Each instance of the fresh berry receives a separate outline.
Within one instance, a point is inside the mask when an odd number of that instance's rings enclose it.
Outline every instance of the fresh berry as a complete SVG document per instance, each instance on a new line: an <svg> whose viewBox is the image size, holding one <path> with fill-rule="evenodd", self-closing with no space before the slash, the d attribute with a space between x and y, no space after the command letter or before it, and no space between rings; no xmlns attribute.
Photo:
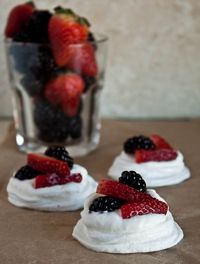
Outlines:
<svg viewBox="0 0 200 264"><path fill-rule="evenodd" d="M29 154L28 155L28 165L34 169L45 173L56 173L58 176L63 177L67 175L70 175L70 171L69 167L67 163L54 158L38 154L31 153Z"/></svg>
<svg viewBox="0 0 200 264"><path fill-rule="evenodd" d="M146 192L146 184L144 180L143 179L140 174L139 174L134 171L123 171L121 175L121 177L119 177L119 182L124 184L128 184L127 185L136 189L139 191L144 192Z"/></svg>
<svg viewBox="0 0 200 264"><path fill-rule="evenodd" d="M102 212L106 211L111 212L120 208L124 202L120 199L107 196L103 196L95 199L92 203L89 208L89 212Z"/></svg>
<svg viewBox="0 0 200 264"><path fill-rule="evenodd" d="M137 215L143 215L152 213L157 214L166 214L168 209L168 205L165 203L155 198L152 198L142 202L134 202L125 204L120 208L121 212L122 218L127 219Z"/></svg>
<svg viewBox="0 0 200 264"><path fill-rule="evenodd" d="M137 136L130 138L129 139L125 141L124 146L124 151L129 154L134 154L136 150L141 149L147 150L151 150L155 149L155 145L151 139L142 135L141 136Z"/></svg>
<svg viewBox="0 0 200 264"><path fill-rule="evenodd" d="M57 185L61 184L60 183L60 178L57 174L53 173L51 174L42 174L37 176L35 180L35 187L36 189L40 188L49 187Z"/></svg>
<svg viewBox="0 0 200 264"><path fill-rule="evenodd" d="M64 184L72 182L79 183L82 181L82 175L79 173L73 173L75 174L71 174L60 179L60 184Z"/></svg>
<svg viewBox="0 0 200 264"><path fill-rule="evenodd" d="M151 137L150 137L154 144L155 144L157 150L158 149L171 149L171 150L173 149L171 145L163 138L158 135L151 135Z"/></svg>
<svg viewBox="0 0 200 264"><path fill-rule="evenodd" d="M45 97L51 104L56 105L60 105L67 116L73 116L77 114L79 107L81 94L84 89L84 84L83 80L79 75L72 73L70 74L66 74L60 75L55 78L48 83L45 88Z"/></svg>
<svg viewBox="0 0 200 264"><path fill-rule="evenodd" d="M26 165L22 167L16 172L17 173L13 176L16 178L20 180L26 180L35 178L36 176L40 174L41 173L36 170L27 165Z"/></svg>
<svg viewBox="0 0 200 264"><path fill-rule="evenodd" d="M80 45L72 45L68 47L68 54L70 54L69 57L68 61L66 65L72 70L78 73L79 74L92 77L96 77L98 72L98 68L96 59L95 54L95 50L91 43L84 43Z"/></svg>
<svg viewBox="0 0 200 264"><path fill-rule="evenodd" d="M22 29L29 19L35 9L34 4L31 2L27 2L27 3L15 6L11 11L8 17L8 18L5 30L5 36L11 38L12 38Z"/></svg>
<svg viewBox="0 0 200 264"><path fill-rule="evenodd" d="M88 23L85 19L81 18L75 14L72 10L68 9L64 9L60 7L55 8L55 13L50 20L48 28L49 37L54 56L56 62L58 66L65 66L68 61L69 57L69 51L68 46L71 44L75 44L79 43L84 42L87 40L88 36Z"/></svg>
<svg viewBox="0 0 200 264"><path fill-rule="evenodd" d="M35 10L31 15L28 21L27 22L14 37L13 40L18 42L22 42L41 43L45 44L49 43L48 36L48 29L47 29L49 21L51 17L51 13L50 12L45 10L39 11ZM37 29L39 28L40 30Z"/></svg>
<svg viewBox="0 0 200 264"><path fill-rule="evenodd" d="M149 194L145 193L139 191L134 188L128 186L128 185L111 180L106 179L102 179L98 184L96 192L102 194L116 198L122 199L126 201L130 201L135 202L145 201L146 199L150 199L151 197Z"/></svg>
<svg viewBox="0 0 200 264"><path fill-rule="evenodd" d="M72 169L74 162L73 158L69 156L69 154L64 147L58 146L52 146L50 147L46 150L44 154L48 156L53 157L59 160L61 160L65 162L67 162L68 165L70 169Z"/></svg>
<svg viewBox="0 0 200 264"><path fill-rule="evenodd" d="M89 32L88 36L88 40L87 38L88 42L90 42L91 43L95 50L97 50L97 44L95 43L96 41L96 39L93 33L91 32Z"/></svg>
<svg viewBox="0 0 200 264"><path fill-rule="evenodd" d="M159 149L157 150L147 150L149 151L143 150L137 150L135 154L135 159L137 163L147 162L151 161L155 161L159 162L164 161L168 161L175 160L177 156L177 152L173 150L167 149Z"/></svg>
<svg viewBox="0 0 200 264"><path fill-rule="evenodd" d="M85 85L84 93L85 93L89 90L92 90L96 88L97 83L97 79L95 77L83 76L83 78Z"/></svg>
<svg viewBox="0 0 200 264"><path fill-rule="evenodd" d="M61 185L66 184L72 182L80 183L82 180L82 175L80 174L72 174L64 177L60 177L55 173L51 173L53 174L38 175L35 180L35 187L36 189L40 188L49 187L57 185Z"/></svg>
<svg viewBox="0 0 200 264"><path fill-rule="evenodd" d="M80 116L78 114L77 116L70 118L69 121L68 125L69 131L69 135L70 135L72 139L77 139L81 137L82 133L82 120Z"/></svg>
<svg viewBox="0 0 200 264"><path fill-rule="evenodd" d="M59 107L55 106L53 106L46 101L44 100L38 100L35 102L34 115L34 121L38 129L38 135L40 139L46 142L53 143L57 143L65 141L66 140L69 134L69 130L68 123L69 125L69 120L64 113Z"/></svg>

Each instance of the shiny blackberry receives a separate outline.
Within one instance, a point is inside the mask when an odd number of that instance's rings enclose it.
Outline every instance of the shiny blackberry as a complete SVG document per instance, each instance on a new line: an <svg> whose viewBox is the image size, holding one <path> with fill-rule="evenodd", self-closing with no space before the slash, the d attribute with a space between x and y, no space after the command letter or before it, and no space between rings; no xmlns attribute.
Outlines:
<svg viewBox="0 0 200 264"><path fill-rule="evenodd" d="M105 212L103 211L111 212L118 209L122 206L124 202L120 199L107 196L103 196L95 199L92 203L89 208L89 212Z"/></svg>
<svg viewBox="0 0 200 264"><path fill-rule="evenodd" d="M143 179L140 174L139 174L134 171L123 171L121 175L121 177L119 177L119 182L125 184L138 190L138 191L145 192L146 192L146 184L144 180Z"/></svg>
<svg viewBox="0 0 200 264"><path fill-rule="evenodd" d="M68 163L69 168L72 169L74 162L73 158L69 156L69 154L64 147L60 146L53 146L51 147L50 147L46 150L44 154L48 156L53 157L57 159L61 160Z"/></svg>
<svg viewBox="0 0 200 264"><path fill-rule="evenodd" d="M27 165L22 167L16 172L17 173L13 176L16 178L22 181L25 180L32 179L36 177L36 176L40 174L41 173L37 171L30 167L30 166Z"/></svg>
<svg viewBox="0 0 200 264"><path fill-rule="evenodd" d="M137 136L130 138L127 140L125 142L123 147L125 152L129 154L134 154L136 150L144 149L145 150L152 150L156 148L156 147L152 140L149 138L142 135L141 136Z"/></svg>

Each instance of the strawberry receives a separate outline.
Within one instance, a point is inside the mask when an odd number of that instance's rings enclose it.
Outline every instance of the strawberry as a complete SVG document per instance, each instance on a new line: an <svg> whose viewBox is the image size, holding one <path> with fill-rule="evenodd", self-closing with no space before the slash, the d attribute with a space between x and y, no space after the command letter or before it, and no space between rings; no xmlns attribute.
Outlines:
<svg viewBox="0 0 200 264"><path fill-rule="evenodd" d="M137 150L135 153L135 159L137 163L147 162L152 161L159 161L157 162L166 161L170 161L176 159L177 155L177 152L175 150L167 149L160 149L156 150Z"/></svg>
<svg viewBox="0 0 200 264"><path fill-rule="evenodd" d="M48 156L37 154L31 153L29 154L28 155L28 159L27 164L34 169L45 173L56 173L58 176L63 177L67 175L70 175L70 170L67 163L51 157L46 157Z"/></svg>
<svg viewBox="0 0 200 264"><path fill-rule="evenodd" d="M96 192L102 194L116 198L119 198L130 202L130 201L134 202L145 201L146 199L150 199L151 197L149 194L145 193L139 191L134 188L128 186L128 185L111 180L106 179L102 179L98 184Z"/></svg>
<svg viewBox="0 0 200 264"><path fill-rule="evenodd" d="M69 59L66 65L71 69L76 72L83 75L91 77L95 77L97 75L98 71L97 63L96 61L95 54L95 50L93 46L89 43L84 43L80 45L70 45L68 49Z"/></svg>
<svg viewBox="0 0 200 264"><path fill-rule="evenodd" d="M45 97L48 101L54 105L60 105L65 113L69 116L73 116L77 114L78 109L80 102L81 93L83 92L84 88L84 82L82 78L79 75L70 73L72 74L65 74L58 76L47 84L45 88Z"/></svg>
<svg viewBox="0 0 200 264"><path fill-rule="evenodd" d="M171 150L173 149L171 145L163 138L158 135L151 135L151 137L150 137L153 142L156 146L157 149L171 149Z"/></svg>
<svg viewBox="0 0 200 264"><path fill-rule="evenodd" d="M82 175L78 173L76 174L66 175L68 176L63 177L59 177L57 174L53 173L54 174L39 175L36 177L35 182L35 187L36 189L40 188L49 187L57 185L61 185L66 184L70 182L74 182L78 183L82 181Z"/></svg>
<svg viewBox="0 0 200 264"><path fill-rule="evenodd" d="M148 199L142 202L135 202L124 204L120 209L122 217L122 218L127 219L137 215L141 215L153 213L156 214L166 214L168 209L168 205L165 203L155 198L150 198L152 199Z"/></svg>
<svg viewBox="0 0 200 264"><path fill-rule="evenodd" d="M89 31L89 24L87 20L82 18L75 14L72 10L68 9L64 9L60 7L55 8L55 13L50 20L48 27L49 38L53 52L54 58L58 66L65 66L69 58L69 52L68 45L73 44L84 42L87 40Z"/></svg>
<svg viewBox="0 0 200 264"><path fill-rule="evenodd" d="M27 22L35 9L34 4L31 2L27 2L27 3L15 6L11 11L9 14L7 21L6 27L4 32L6 37L13 38L22 28Z"/></svg>

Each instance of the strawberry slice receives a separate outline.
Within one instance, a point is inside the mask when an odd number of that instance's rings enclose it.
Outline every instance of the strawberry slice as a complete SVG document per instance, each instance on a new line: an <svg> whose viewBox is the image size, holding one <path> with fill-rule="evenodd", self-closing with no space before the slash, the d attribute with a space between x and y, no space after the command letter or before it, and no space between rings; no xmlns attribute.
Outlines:
<svg viewBox="0 0 200 264"><path fill-rule="evenodd" d="M82 181L82 175L80 173L74 174L72 174L68 176L62 177L60 177L55 173L51 174L41 175L36 176L35 183L35 187L36 189L40 188L49 187L57 185L61 185L66 184L71 182L75 182L78 183Z"/></svg>
<svg viewBox="0 0 200 264"><path fill-rule="evenodd" d="M83 92L84 88L85 85L83 80L79 75L71 73L72 74L65 74L58 76L52 80L48 83L47 84L45 88L45 97L51 104L56 105L60 105L65 113L69 116L73 116L77 114L80 102L81 93Z"/></svg>
<svg viewBox="0 0 200 264"><path fill-rule="evenodd" d="M69 52L68 50L69 58L69 59L66 65L72 70L80 74L91 77L95 77L96 76L98 72L98 68L96 59L95 54L95 50L93 46L89 43L84 43L80 45L74 45L69 46Z"/></svg>
<svg viewBox="0 0 200 264"><path fill-rule="evenodd" d="M134 202L145 201L146 199L150 199L151 197L149 194L141 192L127 185L111 180L106 179L102 179L98 184L96 192L102 194L116 198L119 198L130 202L130 201Z"/></svg>
<svg viewBox="0 0 200 264"><path fill-rule="evenodd" d="M157 149L172 149L170 150L174 149L172 147L165 139L158 135L151 135L150 139L151 139L156 146Z"/></svg>
<svg viewBox="0 0 200 264"><path fill-rule="evenodd" d="M27 3L15 6L11 11L9 14L5 30L5 36L11 38L13 38L21 29L26 23L29 19L31 15L35 9L33 2L27 2Z"/></svg>
<svg viewBox="0 0 200 264"><path fill-rule="evenodd" d="M68 45L73 44L84 42L88 39L89 28L89 24L87 20L76 15L72 10L68 9L64 9L60 7L55 8L55 13L50 20L48 27L49 38L53 52L54 58L58 66L65 66L69 58L69 54Z"/></svg>
<svg viewBox="0 0 200 264"><path fill-rule="evenodd" d="M168 205L165 203L155 198L152 198L142 202L134 202L125 204L120 208L121 212L122 218L127 219L137 215L141 215L153 213L154 214L166 214L168 209Z"/></svg>
<svg viewBox="0 0 200 264"><path fill-rule="evenodd" d="M135 153L135 157L136 163L140 163L152 161L156 161L159 162L164 161L168 161L175 160L177 157L177 153L175 150L165 149L160 149L156 150L137 150Z"/></svg>
<svg viewBox="0 0 200 264"><path fill-rule="evenodd" d="M45 155L30 153L28 156L27 164L34 169L45 173L56 173L58 176L63 177L67 175L70 175L70 170L67 163L54 158L45 156Z"/></svg>

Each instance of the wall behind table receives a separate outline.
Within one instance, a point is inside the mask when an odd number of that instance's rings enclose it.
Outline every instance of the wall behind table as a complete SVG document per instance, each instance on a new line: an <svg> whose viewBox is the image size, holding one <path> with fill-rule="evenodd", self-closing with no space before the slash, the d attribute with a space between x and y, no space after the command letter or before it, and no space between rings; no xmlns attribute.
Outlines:
<svg viewBox="0 0 200 264"><path fill-rule="evenodd" d="M35 3L40 7L53 7L59 4L67 5L89 18L93 25L93 29L97 31L106 33L110 37L109 46L109 53L106 83L103 93L102 104L102 115L108 117L144 118L159 117L193 117L200 116L200 1L192 0L88 0L74 0L64 1L36 0ZM6 71L5 58L3 44L3 40L1 37L0 48L0 115L11 116L11 104L8 81ZM11 7L24 1L12 0L1 0L0 6L1 32L3 31L7 14Z"/></svg>

